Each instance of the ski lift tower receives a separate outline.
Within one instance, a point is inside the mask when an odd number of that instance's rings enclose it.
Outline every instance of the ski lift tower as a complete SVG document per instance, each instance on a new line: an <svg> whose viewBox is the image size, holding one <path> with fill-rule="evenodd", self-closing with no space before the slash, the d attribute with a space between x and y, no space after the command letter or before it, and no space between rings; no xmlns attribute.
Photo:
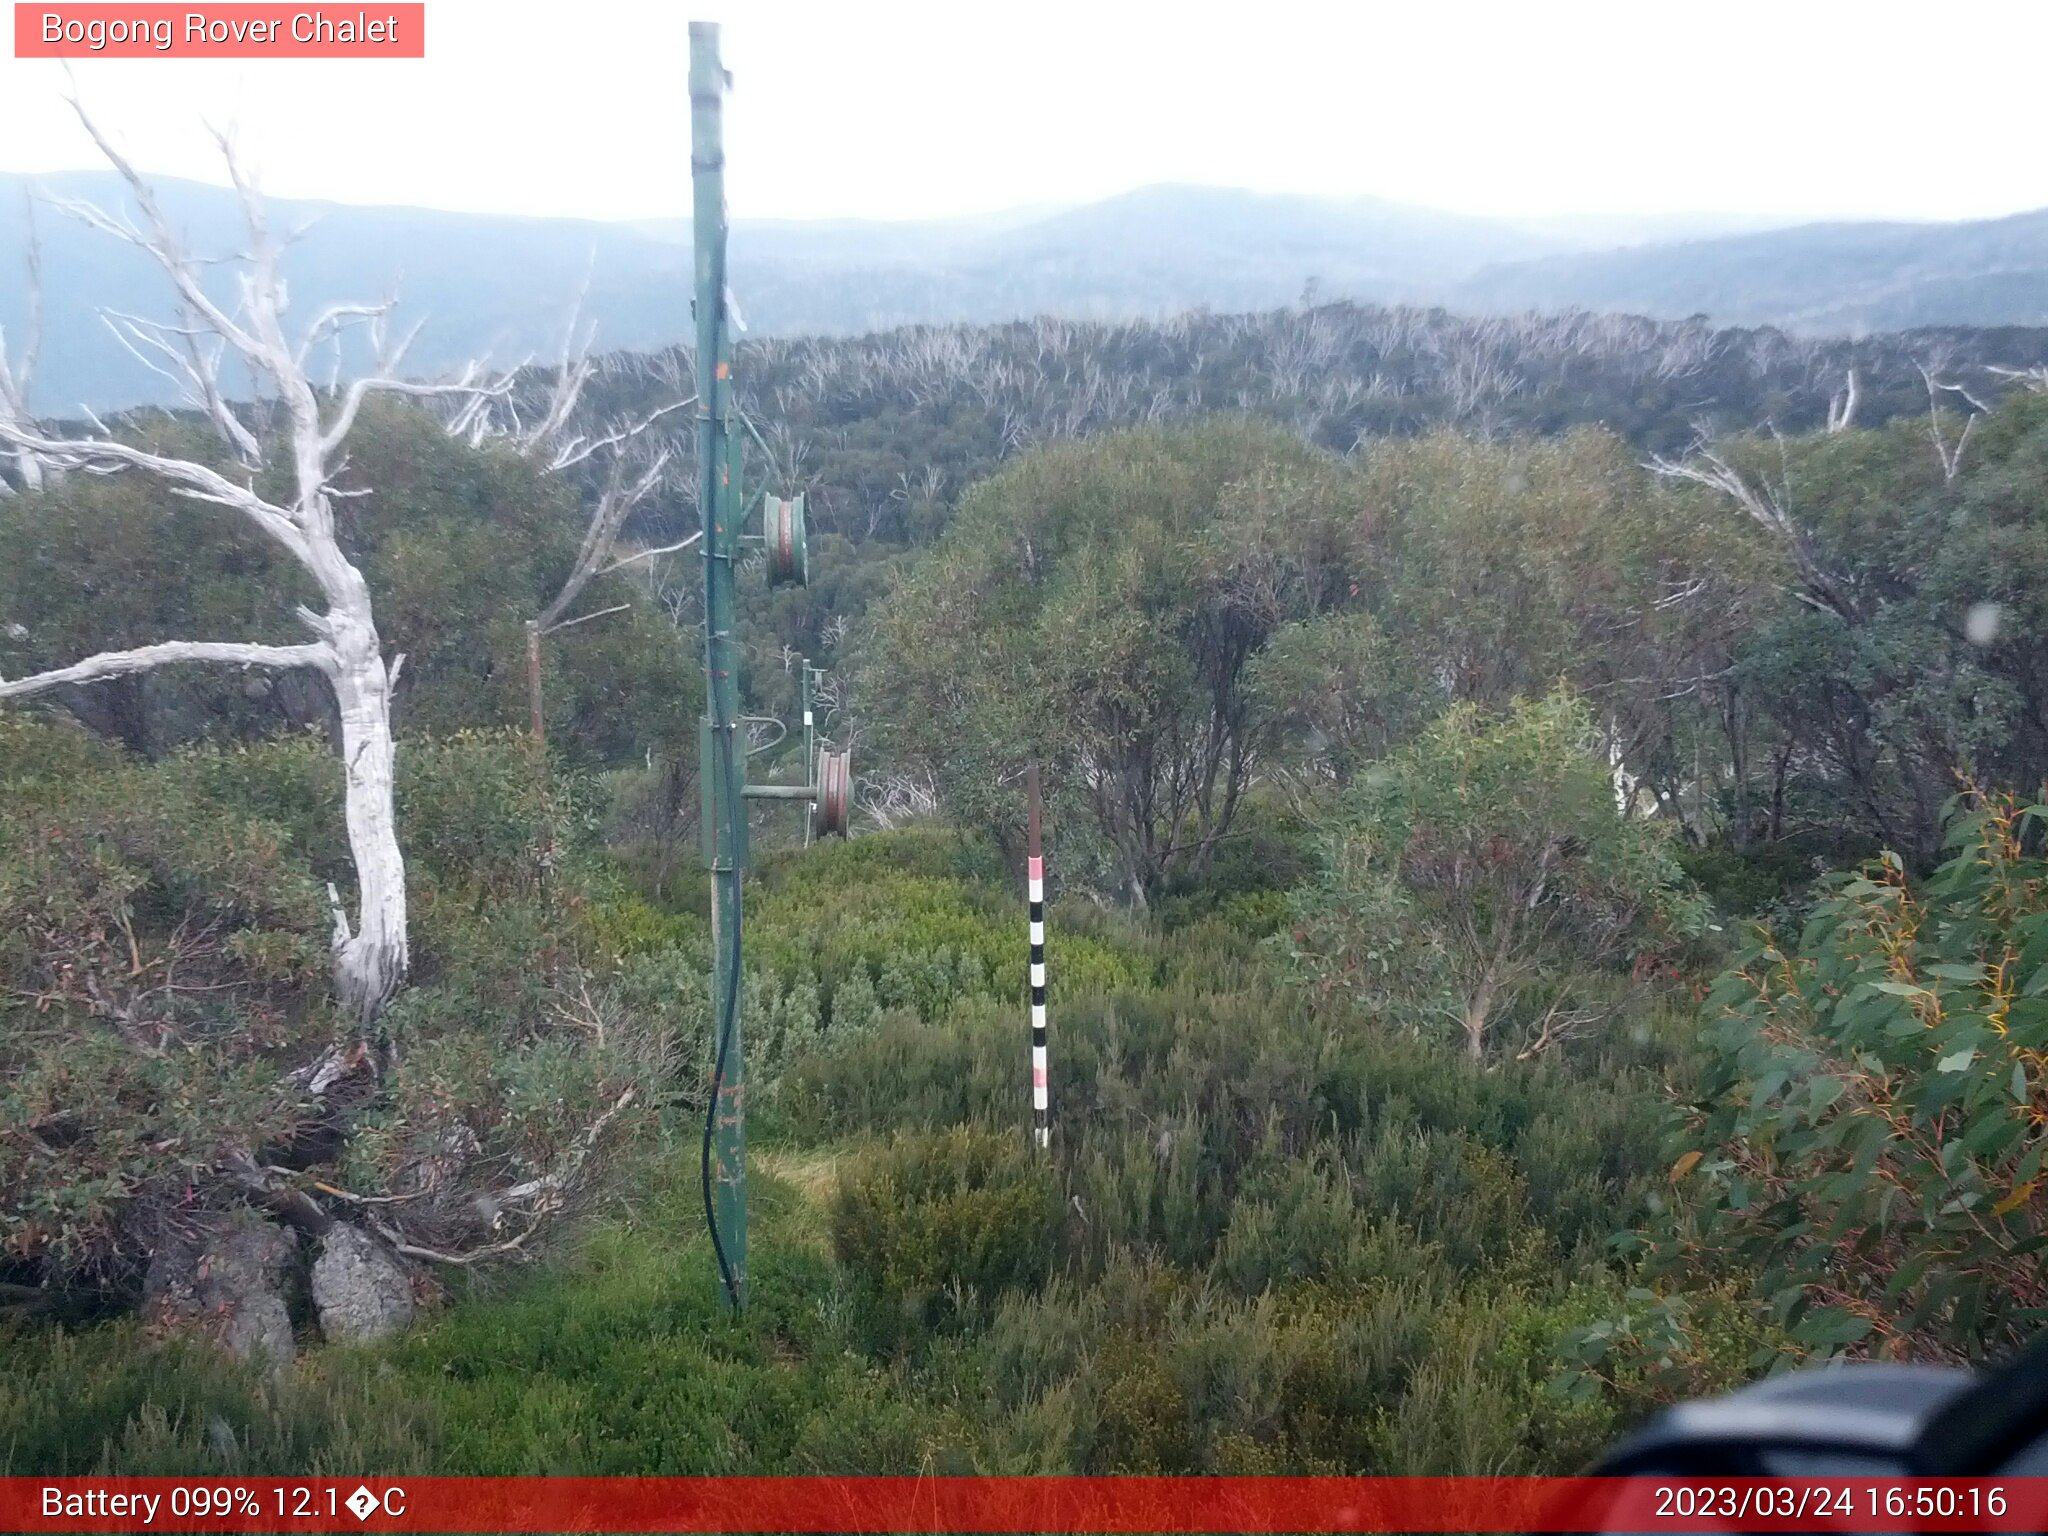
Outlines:
<svg viewBox="0 0 2048 1536"><path fill-rule="evenodd" d="M725 1299L734 1311L744 1310L747 1288L747 1222L744 1155L744 1056L740 1025L742 878L747 856L747 799L802 802L816 832L846 834L850 817L850 753L822 743L811 756L812 734L806 729L806 785L746 783L747 742L743 741L737 624L737 572L748 511L743 482L745 436L754 434L734 404L732 311L726 271L727 231L723 177L722 104L729 81L721 64L717 24L690 23L697 466L704 582L706 709L699 734L704 850L712 881L712 1009L715 1057L701 1153L704 1206ZM763 496L760 543L770 584L807 584L808 570L804 498ZM806 663L804 686L807 717L812 672Z"/></svg>

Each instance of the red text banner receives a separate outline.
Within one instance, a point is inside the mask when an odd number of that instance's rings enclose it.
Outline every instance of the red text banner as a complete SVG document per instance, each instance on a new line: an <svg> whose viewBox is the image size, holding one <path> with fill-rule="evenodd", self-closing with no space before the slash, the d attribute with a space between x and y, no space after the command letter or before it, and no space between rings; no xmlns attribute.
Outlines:
<svg viewBox="0 0 2048 1536"><path fill-rule="evenodd" d="M253 3L203 4L25 3L14 3L14 50L16 58L424 58L426 5L420 2L330 6Z"/></svg>
<svg viewBox="0 0 2048 1536"><path fill-rule="evenodd" d="M2040 1531L2048 1528L2048 1479L1326 1478L408 1478L13 1478L0 1478L0 1528L21 1532L674 1532L919 1533L1526 1532L1603 1531L1659 1532Z"/></svg>

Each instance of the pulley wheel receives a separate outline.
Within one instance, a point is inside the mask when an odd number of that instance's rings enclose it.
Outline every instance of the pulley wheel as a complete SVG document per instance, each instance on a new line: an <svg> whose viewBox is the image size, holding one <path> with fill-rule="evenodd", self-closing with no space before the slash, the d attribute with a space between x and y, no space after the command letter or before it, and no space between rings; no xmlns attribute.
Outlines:
<svg viewBox="0 0 2048 1536"><path fill-rule="evenodd" d="M820 748L817 772L818 799L816 806L816 832L821 837L829 835L847 836L850 828L851 794L850 750L836 752L828 748Z"/></svg>
<svg viewBox="0 0 2048 1536"><path fill-rule="evenodd" d="M804 498L801 493L790 500L769 497L764 504L764 517L768 575L771 585L807 585L808 572L806 516Z"/></svg>

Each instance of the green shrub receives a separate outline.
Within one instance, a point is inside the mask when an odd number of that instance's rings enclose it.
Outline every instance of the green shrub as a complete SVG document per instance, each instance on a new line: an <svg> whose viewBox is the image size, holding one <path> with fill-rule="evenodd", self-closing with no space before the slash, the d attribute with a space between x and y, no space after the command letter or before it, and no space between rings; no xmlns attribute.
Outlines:
<svg viewBox="0 0 2048 1536"><path fill-rule="evenodd" d="M1473 1456L1498 1469L1557 1471L1689 1375L1637 1369L1645 1314L1580 1392L1551 1390L1573 1368L1572 1330L1632 1308L1589 1242L1664 1180L1655 1087L1678 1068L1667 1019L1646 1001L1597 1037L1535 1060L1474 1070L1448 1042L1338 1025L1282 983L1269 950L1224 910L1149 926L1083 902L1054 908L1053 1153L1031 1147L1019 893L966 842L922 829L766 861L749 894L748 1010L754 1135L752 1307L740 1321L721 1313L698 1208L696 1134L709 1032L702 914L661 910L582 862L573 814L562 826L566 859L547 881L529 877L499 797L529 794L529 781L489 764L463 775L454 745L432 772L436 856L417 861L431 974L393 1009L403 1068L386 1101L360 1118L338 1182L378 1191L459 1124L474 1126L492 1166L535 1167L623 1084L663 1083L683 1136L618 1142L587 1238L521 1278L455 1288L460 1303L378 1350L321 1352L297 1367L304 1409L240 1376L218 1389L241 1413L295 1413L372 1468L422 1455L449 1472L1409 1472ZM122 1354L72 1358L81 1413L49 1431L153 1451L165 1469L221 1470L204 1425L139 1376L104 1401L90 1387ZM293 804L293 774L245 763L235 774L280 815ZM404 1417L319 1426L372 1389L414 1405ZM481 827L475 867L454 857L465 824Z"/></svg>
<svg viewBox="0 0 2048 1536"><path fill-rule="evenodd" d="M901 1138L886 1148L865 1154L844 1171L830 1211L833 1246L837 1259L872 1290L929 1319L969 1309L1007 1289L1041 1283L1056 1267L1061 1203L1048 1163L1020 1136L958 1128L947 1132Z"/></svg>
<svg viewBox="0 0 2048 1536"><path fill-rule="evenodd" d="M934 1021L965 1000L1024 997L1026 933L1022 882L1009 893L991 881L966 882L959 871L987 869L985 853L955 836L926 829L910 829L813 849L800 858L766 863L749 893L750 955L789 985L808 975L827 1003L840 985L863 978L883 1008L907 1009ZM1062 927L1049 976L1055 1000L1134 980L1140 972L1123 944Z"/></svg>
<svg viewBox="0 0 2048 1536"><path fill-rule="evenodd" d="M0 1262L28 1283L79 1281L123 1290L137 1278L158 1221L204 1186L224 1132L253 1146L288 1133L298 1105L276 1062L315 1055L333 1029L326 1002L325 902L280 826L208 794L203 753L152 766L121 763L94 773L22 783L0 805L0 1119L11 1131L0 1139Z"/></svg>
<svg viewBox="0 0 2048 1536"><path fill-rule="evenodd" d="M430 1407L346 1359L309 1363L284 1378L238 1362L204 1345L150 1339L133 1323L119 1322L78 1330L0 1325L0 1348L10 1365L0 1376L0 1475L311 1475L414 1475L439 1470L437 1424Z"/></svg>
<svg viewBox="0 0 2048 1536"><path fill-rule="evenodd" d="M1675 851L1679 864L1720 912L1731 917L1756 917L1800 894L1816 875L1816 859L1796 843L1761 843L1744 850L1721 844L1681 847Z"/></svg>
<svg viewBox="0 0 2048 1536"><path fill-rule="evenodd" d="M1194 1410L1153 1342L1126 1334L1112 1338L1104 1347L1097 1364L1096 1423L1091 1465L1119 1474L1179 1473L1193 1470L1198 1444Z"/></svg>
<svg viewBox="0 0 2048 1536"><path fill-rule="evenodd" d="M81 727L58 718L44 719L19 710L0 711L0 782L10 793L33 792L37 787L108 770L122 760L118 749Z"/></svg>
<svg viewBox="0 0 2048 1536"><path fill-rule="evenodd" d="M2048 810L1994 794L1965 809L1952 826L1949 860L1920 888L1909 883L1895 854L1831 883L1796 947L1765 933L1708 997L1710 1062L1675 1149L1683 1197L1676 1222L1655 1231L1654 1259L1675 1276L1755 1272L1769 1314L1814 1355L1874 1349L1976 1358L2019 1344L2048 1313L2038 1251L2048 1242L2048 1108L2048 903L2048 863L2037 853Z"/></svg>
<svg viewBox="0 0 2048 1536"><path fill-rule="evenodd" d="M1580 975L1670 950L1702 927L1706 913L1672 857L1668 825L1618 811L1609 767L1598 758L1591 712L1570 693L1517 702L1497 720L1468 705L1455 706L1416 739L1363 774L1346 796L1343 821L1329 839L1321 876L1296 896L1292 948L1302 979L1318 997L1347 1002L1370 1020L1416 1030L1455 1028L1476 1061L1541 993L1563 1002Z"/></svg>
<svg viewBox="0 0 2048 1536"><path fill-rule="evenodd" d="M1215 1257L1214 1273L1237 1292L1254 1296L1273 1287L1318 1284L1341 1286L1420 1284L1439 1271L1445 1260L1441 1247L1398 1219L1401 1212L1361 1203L1350 1165L1325 1153L1261 1168L1237 1195Z"/></svg>
<svg viewBox="0 0 2048 1536"><path fill-rule="evenodd" d="M184 749L154 764L85 751L70 733L4 716L0 845L0 1117L18 1132L0 1138L0 1266L11 1283L128 1295L164 1224L245 1197L220 1166L234 1152L272 1161L312 1158L357 1194L393 1193L419 1168L432 1168L436 1199L407 1205L401 1218L429 1222L451 1247L477 1239L465 1192L473 1180L512 1183L551 1170L596 1120L630 1091L643 1108L672 1067L688 1012L625 1013L576 969L575 890L566 867L544 876L543 852L571 848L574 797L539 775L524 742L490 735L407 743L400 755L400 834L408 853L414 960L412 982L383 1017L400 1065L345 1125L314 1124L290 1075L350 1029L330 1007L328 881L348 882L338 766L325 743L310 737Z"/></svg>
<svg viewBox="0 0 2048 1536"><path fill-rule="evenodd" d="M1167 932L1206 918L1216 918L1257 938L1272 933L1285 919L1287 891L1311 872L1316 854L1309 828L1279 805L1261 795L1248 798L1234 817L1231 831L1219 841L1217 858L1199 878L1187 877L1171 882L1153 904L1153 916Z"/></svg>
<svg viewBox="0 0 2048 1536"><path fill-rule="evenodd" d="M662 910L638 895L621 894L592 902L583 912L583 926L598 955L616 962L657 954L675 947L697 956L709 954L710 932L708 923L691 913Z"/></svg>

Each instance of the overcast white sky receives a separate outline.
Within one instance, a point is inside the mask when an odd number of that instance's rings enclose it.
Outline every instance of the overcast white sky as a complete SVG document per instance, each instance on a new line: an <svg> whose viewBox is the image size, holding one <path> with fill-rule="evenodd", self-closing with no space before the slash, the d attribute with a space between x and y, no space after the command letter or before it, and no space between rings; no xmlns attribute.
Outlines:
<svg viewBox="0 0 2048 1536"><path fill-rule="evenodd" d="M1922 0L1549 0L1267 0L1233 3L756 0L429 0L425 61L91 60L73 66L86 101L152 172L220 180L202 120L232 121L274 195L615 219L686 213L686 22L693 10L722 21L735 90L729 104L729 195L735 216L904 218L1088 200L1152 182L1181 181L1331 195L1368 194L1491 216L1708 211L1774 216L1976 217L2048 205L2040 84L2048 50L2048 2L1983 0L1948 8ZM0 57L0 170L39 171L92 164L91 148L61 102L64 65Z"/></svg>

